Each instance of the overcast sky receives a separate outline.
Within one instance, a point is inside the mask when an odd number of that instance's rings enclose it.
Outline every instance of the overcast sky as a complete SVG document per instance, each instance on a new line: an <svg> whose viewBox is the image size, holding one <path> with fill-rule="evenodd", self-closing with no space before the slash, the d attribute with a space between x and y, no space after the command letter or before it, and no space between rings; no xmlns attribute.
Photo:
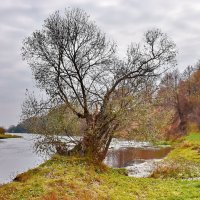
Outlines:
<svg viewBox="0 0 200 200"><path fill-rule="evenodd" d="M56 10L63 10L68 7L76 7L84 9L96 22L101 28L105 32L118 43L121 52L125 51L128 44L139 41L145 31L151 28L159 28L170 36L176 42L179 53L177 58L179 70L182 70L189 65L195 64L200 58L200 1L198 0L111 0L101 0L97 1L93 0L4 0L0 5L0 126L8 127L9 125L18 123L20 118L21 106L24 99L26 88L32 91L34 83L29 67L21 58L21 50L22 40L29 35L35 30L41 28L44 19Z"/></svg>

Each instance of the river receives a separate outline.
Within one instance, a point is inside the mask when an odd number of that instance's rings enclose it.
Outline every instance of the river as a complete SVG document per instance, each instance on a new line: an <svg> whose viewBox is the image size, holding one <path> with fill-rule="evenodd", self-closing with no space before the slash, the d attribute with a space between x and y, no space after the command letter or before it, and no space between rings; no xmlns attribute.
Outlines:
<svg viewBox="0 0 200 200"><path fill-rule="evenodd" d="M146 142L142 142L128 141L114 139L111 144L106 158L105 158L104 162L111 167L116 167L114 168L122 167L127 169L130 176L141 177L147 177L151 172L157 163L164 157L165 157L170 150L170 148L157 148L153 147L150 143ZM33 147L35 135L31 134L16 134L22 136L22 138L16 138L0 140L0 184L9 182L13 180L17 174L24 172L31 168L33 168L44 162L48 157L44 155L39 155L34 152Z"/></svg>
<svg viewBox="0 0 200 200"><path fill-rule="evenodd" d="M45 161L45 156L39 155L36 154L33 150L34 139L34 135L30 134L14 134L22 136L22 138L16 138L4 139L0 140L0 184L8 182L12 180L18 174L26 171L31 168L33 168Z"/></svg>

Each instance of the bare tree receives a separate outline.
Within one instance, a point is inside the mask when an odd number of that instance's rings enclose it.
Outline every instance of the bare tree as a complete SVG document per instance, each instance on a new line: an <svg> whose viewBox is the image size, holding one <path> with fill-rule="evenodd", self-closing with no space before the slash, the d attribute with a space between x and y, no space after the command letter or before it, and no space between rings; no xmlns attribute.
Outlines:
<svg viewBox="0 0 200 200"><path fill-rule="evenodd" d="M39 123L44 116L48 116L48 112L53 108L63 105L79 119L84 120L86 125L82 139L77 143L73 149L66 148L66 143L62 142L64 151L69 153L78 153L84 156L88 154L97 159L103 160L105 156L114 133L120 127L123 116L127 116L130 109L131 98L126 98L138 90L149 79L157 76L165 70L167 66L175 63L175 58L176 54L175 45L168 37L159 30L148 30L144 36L144 43L135 45L131 44L128 48L126 58L120 59L117 55L117 49L115 43L108 40L86 13L79 9L65 10L64 17L58 12L56 12L45 20L43 27L40 31L36 31L29 37L24 40L23 47L23 58L28 61L31 68L38 87L46 93L45 100L37 101L31 94L25 102L23 108L23 114L24 118L35 119ZM124 91L116 99L116 93L120 90ZM49 144L54 145L51 141ZM49 134L44 134L49 137Z"/></svg>
<svg viewBox="0 0 200 200"><path fill-rule="evenodd" d="M172 127L172 131L174 135L174 132L180 132L181 134L185 134L186 128L186 108L189 107L185 104L187 104L186 95L185 91L182 90L186 88L180 87L185 83L184 79L185 79L187 74L184 72L182 75L176 68L174 71L166 73L164 77L161 79L160 88L158 94L158 95L161 100L161 105L165 107L166 109L169 108L173 109L175 112L174 122L171 124L175 124ZM176 128L174 127L176 124Z"/></svg>

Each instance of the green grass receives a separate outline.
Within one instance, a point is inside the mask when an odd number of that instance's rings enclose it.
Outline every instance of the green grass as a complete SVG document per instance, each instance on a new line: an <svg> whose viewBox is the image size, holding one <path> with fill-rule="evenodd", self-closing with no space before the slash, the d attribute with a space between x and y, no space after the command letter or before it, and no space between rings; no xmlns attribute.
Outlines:
<svg viewBox="0 0 200 200"><path fill-rule="evenodd" d="M190 133L190 134L180 139L172 145L173 150L169 153L165 160L161 163L155 171L152 176L156 178L160 177L161 178L181 178L185 179L190 178L199 178L200 176L200 133Z"/></svg>
<svg viewBox="0 0 200 200"><path fill-rule="evenodd" d="M191 133L185 137L185 140L192 143L193 144L199 144L200 146L200 133Z"/></svg>
<svg viewBox="0 0 200 200"><path fill-rule="evenodd" d="M112 169L105 166L93 163L89 160L75 157L66 157L54 156L52 159L41 165L39 167L17 176L16 181L6 185L0 186L0 199L3 200L62 200L103 200L101 199L110 200L178 200L184 200L199 199L200 181L174 180L166 180L150 178L134 178L126 176L124 169Z"/></svg>
<svg viewBox="0 0 200 200"><path fill-rule="evenodd" d="M168 158L173 159L181 159L196 162L200 162L200 133L190 133L190 134L184 137L183 137L181 142L176 144L175 148L168 156Z"/></svg>
<svg viewBox="0 0 200 200"><path fill-rule="evenodd" d="M153 143L153 145L160 146L171 146L172 145L172 141L160 140L162 141L157 141Z"/></svg>
<svg viewBox="0 0 200 200"><path fill-rule="evenodd" d="M21 136L14 135L8 134L0 134L0 139L4 139L15 138L21 138Z"/></svg>

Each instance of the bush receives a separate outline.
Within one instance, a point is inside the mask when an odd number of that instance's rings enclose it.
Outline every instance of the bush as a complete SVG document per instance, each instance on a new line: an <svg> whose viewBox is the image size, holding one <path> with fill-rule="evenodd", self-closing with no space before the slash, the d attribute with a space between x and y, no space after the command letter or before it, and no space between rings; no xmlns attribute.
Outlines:
<svg viewBox="0 0 200 200"><path fill-rule="evenodd" d="M6 130L2 127L0 127L0 134L5 134Z"/></svg>

